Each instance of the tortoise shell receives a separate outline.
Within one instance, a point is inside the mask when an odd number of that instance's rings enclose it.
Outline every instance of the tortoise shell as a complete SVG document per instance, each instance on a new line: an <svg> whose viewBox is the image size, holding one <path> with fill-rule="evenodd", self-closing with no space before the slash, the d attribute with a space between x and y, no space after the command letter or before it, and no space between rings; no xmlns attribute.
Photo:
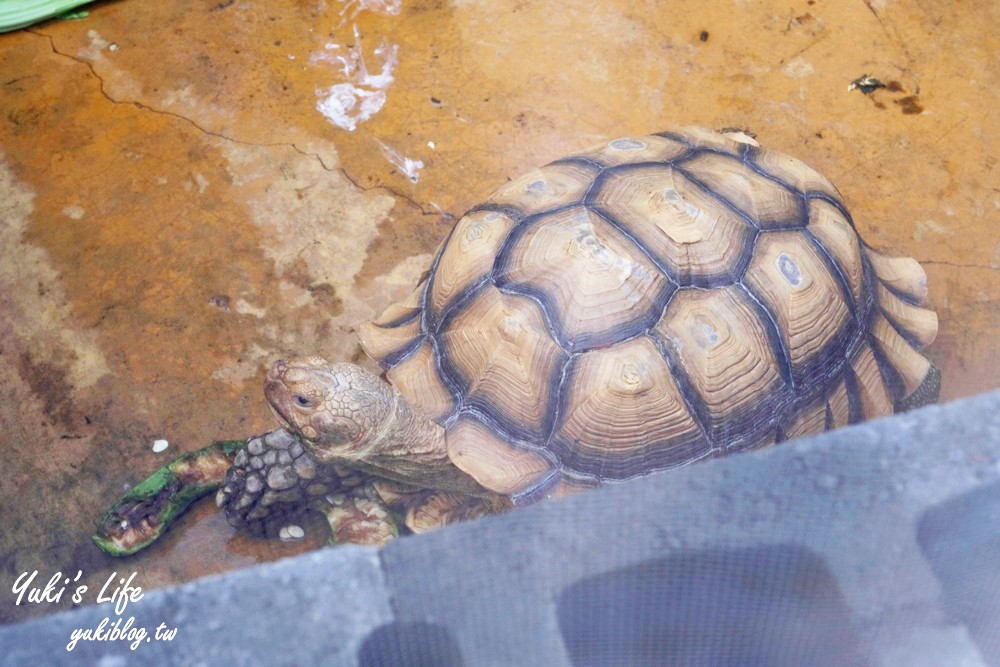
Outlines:
<svg viewBox="0 0 1000 667"><path fill-rule="evenodd" d="M936 371L917 350L934 340L937 316L924 308L927 278L915 260L882 256L862 242L838 191L828 180L798 160L760 146L747 136L691 128L639 138L623 138L554 162L504 185L460 219L437 253L430 271L411 296L361 328L361 344L413 407L445 427L451 460L489 489L517 497L555 489L623 479L729 453L765 447L788 438L892 413Z"/></svg>

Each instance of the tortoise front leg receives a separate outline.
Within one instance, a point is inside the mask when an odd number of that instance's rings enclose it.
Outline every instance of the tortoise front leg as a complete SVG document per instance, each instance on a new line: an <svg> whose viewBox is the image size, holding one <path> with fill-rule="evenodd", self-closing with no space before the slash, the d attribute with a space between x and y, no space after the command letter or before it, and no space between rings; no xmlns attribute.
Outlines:
<svg viewBox="0 0 1000 667"><path fill-rule="evenodd" d="M370 480L369 476L337 466L319 464L296 435L284 430L278 430L249 441L247 447L236 455L216 498L217 505L224 510L229 524L236 528L264 537L278 536L281 528L296 520L302 513L310 509L324 511L332 495L350 493Z"/></svg>
<svg viewBox="0 0 1000 667"><path fill-rule="evenodd" d="M295 522L302 513L313 509L325 514L331 529L331 544L349 543L382 546L399 535L401 525L375 489L372 476L337 465L319 463L295 435L282 429L251 440L244 451L238 453L217 496L217 504L224 509L229 523L233 526L260 536L272 537L280 534L281 528Z"/></svg>

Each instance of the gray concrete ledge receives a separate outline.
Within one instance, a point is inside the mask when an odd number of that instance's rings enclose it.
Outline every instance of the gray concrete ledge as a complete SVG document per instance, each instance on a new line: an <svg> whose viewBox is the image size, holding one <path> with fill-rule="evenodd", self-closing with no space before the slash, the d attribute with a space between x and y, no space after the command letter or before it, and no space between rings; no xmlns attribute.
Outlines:
<svg viewBox="0 0 1000 667"><path fill-rule="evenodd" d="M1000 396L999 392L787 443L770 450L718 460L396 542L380 552L356 547L331 549L147 594L124 614L151 629L162 621L181 629L175 642L150 642L131 652L126 642L79 643L71 654L64 650L73 628L94 626L114 611L102 604L0 629L0 661L3 665L130 664L212 665L235 664L376 666L573 666L608 665L745 666L1000 667Z"/></svg>
<svg viewBox="0 0 1000 667"><path fill-rule="evenodd" d="M0 628L0 663L5 667L80 665L119 667L130 665L176 665L213 667L217 665L351 665L364 637L393 618L376 549L348 546L305 554L298 557L220 575L206 577L181 586L150 591L116 616L112 603L85 606L75 610ZM65 650L75 629L96 629L104 619L125 621L134 616L133 629L145 628L152 641L142 640L134 651L129 641L78 641L72 651ZM174 641L159 641L151 637L160 622L179 629Z"/></svg>

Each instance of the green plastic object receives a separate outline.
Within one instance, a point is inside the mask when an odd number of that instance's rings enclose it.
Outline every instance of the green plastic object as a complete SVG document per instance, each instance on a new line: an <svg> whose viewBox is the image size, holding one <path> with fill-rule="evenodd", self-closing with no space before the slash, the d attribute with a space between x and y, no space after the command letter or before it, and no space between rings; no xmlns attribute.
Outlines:
<svg viewBox="0 0 1000 667"><path fill-rule="evenodd" d="M92 0L0 0L0 32L7 32L20 29L48 19L64 15L68 18L82 18L81 12L73 11L82 6L89 4Z"/></svg>

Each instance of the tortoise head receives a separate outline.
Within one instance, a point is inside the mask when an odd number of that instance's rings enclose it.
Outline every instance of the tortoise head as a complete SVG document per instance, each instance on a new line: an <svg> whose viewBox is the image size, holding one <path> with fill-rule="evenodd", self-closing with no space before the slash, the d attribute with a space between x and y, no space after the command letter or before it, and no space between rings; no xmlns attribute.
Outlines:
<svg viewBox="0 0 1000 667"><path fill-rule="evenodd" d="M392 389L377 377L356 365L347 363L331 363L319 357L309 357L300 360L275 362L267 374L264 385L265 396L274 414L286 429L301 436L320 461L361 459L380 438L381 427L394 408Z"/></svg>
<svg viewBox="0 0 1000 667"><path fill-rule="evenodd" d="M271 409L286 429L299 437L318 463L345 467L420 487L480 495L487 493L481 485L451 462L447 448L444 428L425 416L414 411L395 387L357 365L346 363L330 363L320 358L312 357L290 362L276 361L265 379L265 394Z"/></svg>

